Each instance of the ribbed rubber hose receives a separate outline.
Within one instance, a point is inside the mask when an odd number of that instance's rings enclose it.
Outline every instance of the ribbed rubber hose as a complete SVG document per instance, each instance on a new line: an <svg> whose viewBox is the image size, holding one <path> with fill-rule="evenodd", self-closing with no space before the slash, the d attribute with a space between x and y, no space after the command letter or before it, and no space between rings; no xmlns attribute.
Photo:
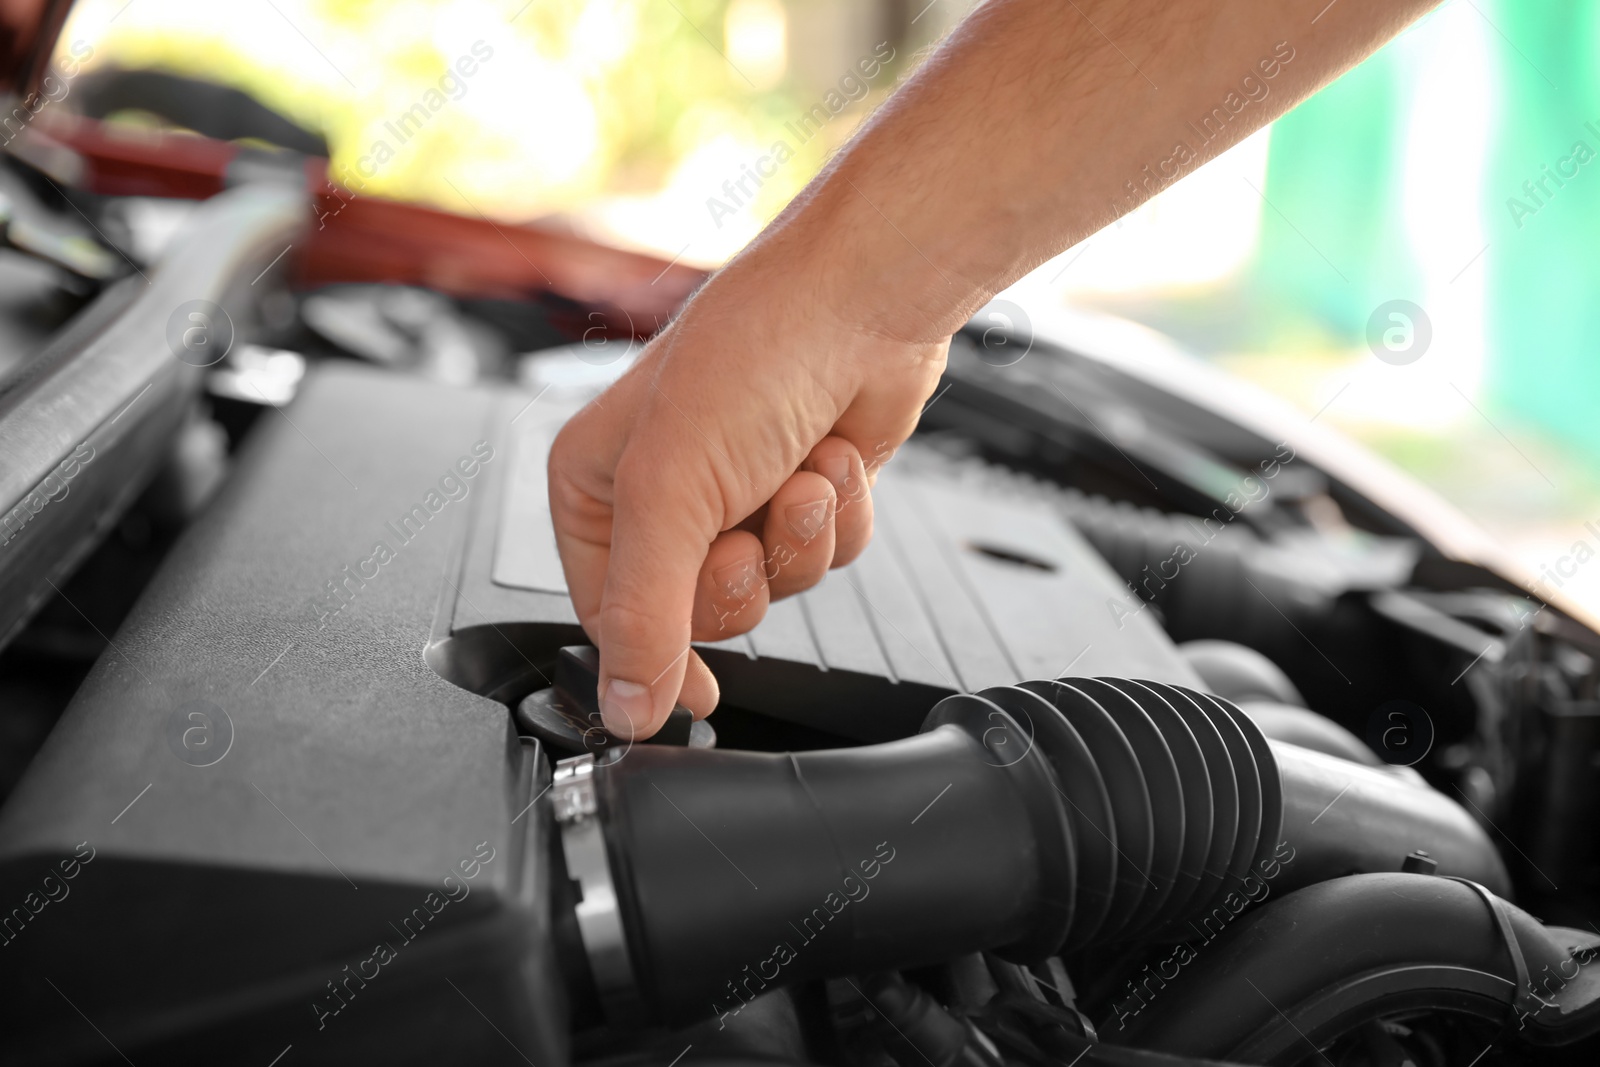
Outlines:
<svg viewBox="0 0 1600 1067"><path fill-rule="evenodd" d="M804 980L930 964L982 949L1022 963L1093 945L1187 938L1211 916L1226 924L1270 881L1286 890L1300 881L1359 871L1399 870L1409 852L1425 847L1439 859L1439 873L1472 877L1506 892L1504 867L1482 831L1447 798L1376 770L1267 739L1250 719L1226 701L1181 687L1120 679L1066 679L951 696L937 704L917 737L854 749L776 754L638 746L594 771L597 805L638 999L657 1017L672 1023L710 1014L727 1018L765 989Z"/></svg>

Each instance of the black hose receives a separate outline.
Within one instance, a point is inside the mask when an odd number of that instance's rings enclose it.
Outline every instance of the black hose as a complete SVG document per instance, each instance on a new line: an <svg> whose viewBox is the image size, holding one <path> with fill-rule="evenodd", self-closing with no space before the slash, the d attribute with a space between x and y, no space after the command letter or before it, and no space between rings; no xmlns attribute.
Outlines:
<svg viewBox="0 0 1600 1067"><path fill-rule="evenodd" d="M1282 897L1244 916L1214 941L1197 944L1177 970L1146 982L1117 1005L1098 1030L1107 1041L1161 1052L1263 1063L1295 1063L1349 1030L1390 1013L1433 1010L1462 1013L1509 1025L1525 1039L1540 1044L1566 1043L1600 1030L1600 969L1594 966L1600 935L1543 925L1473 882L1415 874L1364 874L1325 882Z"/></svg>
<svg viewBox="0 0 1600 1067"><path fill-rule="evenodd" d="M1283 837L1297 853L1274 885L1277 892L1352 874L1403 870L1407 856L1420 851L1438 863L1437 874L1471 879L1488 887L1496 896L1509 897L1512 891L1506 866L1481 827L1460 805L1431 787L1399 777L1389 769L1374 768L1282 742L1271 743L1285 782Z"/></svg>
<svg viewBox="0 0 1600 1067"><path fill-rule="evenodd" d="M1400 868L1409 853L1422 848L1438 859L1440 874L1465 874L1505 892L1505 870L1481 830L1446 798L1378 771L1273 741L1229 702L1179 687L1114 679L1069 679L952 696L937 704L917 737L869 747L788 755L639 747L593 771L597 799L633 984L646 1008L668 1023L711 1014L727 1019L766 988L802 980L923 965L983 949L1030 964L1067 948L1191 937L1194 923L1230 922L1275 878L1283 888L1332 874Z"/></svg>
<svg viewBox="0 0 1600 1067"><path fill-rule="evenodd" d="M639 999L667 1022L713 1015L729 1019L766 988L821 977L934 963L964 953L1012 945L1018 953L1060 944L1071 913L1075 850L1048 767L1036 757L1012 761L1001 721L958 716L949 724L912 738L866 748L781 755L701 749L633 748L621 761L596 768L597 797Z"/></svg>
<svg viewBox="0 0 1600 1067"><path fill-rule="evenodd" d="M1166 630L1177 642L1215 637L1273 653L1294 639L1294 630L1282 626L1285 617L1302 630L1310 629L1328 614L1348 578L1301 548L1287 549L1266 539L1244 524L1163 512L1066 489L1059 494L1061 512L1094 547L1139 599L1130 603L1130 611L1152 602L1161 612Z"/></svg>

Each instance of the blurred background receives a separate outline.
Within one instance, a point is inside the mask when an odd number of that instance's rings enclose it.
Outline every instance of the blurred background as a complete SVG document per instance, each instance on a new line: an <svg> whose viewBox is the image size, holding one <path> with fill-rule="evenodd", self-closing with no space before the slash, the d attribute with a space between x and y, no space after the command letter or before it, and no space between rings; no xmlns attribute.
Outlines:
<svg viewBox="0 0 1600 1067"><path fill-rule="evenodd" d="M1011 296L1029 310L1059 303L1103 309L1143 322L1366 443L1452 500L1561 591L1600 609L1600 476L1600 365L1594 346L1600 217L1600 5L1574 0L1452 0L1302 107L1021 282ZM162 70L237 88L328 141L334 176L364 192L519 221L551 218L598 239L706 267L724 261L760 230L972 5L963 0L353 0L80 0L61 39L59 66L73 78L116 67ZM117 117L134 127L154 120L133 111ZM405 120L420 101L426 120Z"/></svg>

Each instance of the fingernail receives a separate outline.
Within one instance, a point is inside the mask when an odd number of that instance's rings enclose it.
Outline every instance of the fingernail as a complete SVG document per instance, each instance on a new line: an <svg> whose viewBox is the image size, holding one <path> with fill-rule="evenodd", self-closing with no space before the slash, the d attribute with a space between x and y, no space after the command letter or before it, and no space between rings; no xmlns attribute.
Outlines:
<svg viewBox="0 0 1600 1067"><path fill-rule="evenodd" d="M601 699L602 722L609 733L619 738L630 739L649 727L653 716L653 703L648 686L619 679L610 679Z"/></svg>
<svg viewBox="0 0 1600 1067"><path fill-rule="evenodd" d="M791 531L806 544L822 531L828 518L828 498L809 503L790 506L785 513L786 521Z"/></svg>

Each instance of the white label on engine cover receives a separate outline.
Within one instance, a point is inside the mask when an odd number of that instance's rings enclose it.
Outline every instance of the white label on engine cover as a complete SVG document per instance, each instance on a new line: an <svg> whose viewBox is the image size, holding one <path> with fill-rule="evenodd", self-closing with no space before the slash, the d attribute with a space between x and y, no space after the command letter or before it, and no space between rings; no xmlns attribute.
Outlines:
<svg viewBox="0 0 1600 1067"><path fill-rule="evenodd" d="M571 405L559 405L546 396L517 416L511 428L513 458L509 468L503 505L500 512L492 569L492 580L498 585L564 595L567 588L554 534L548 503L547 461L552 442L559 429L576 409Z"/></svg>

